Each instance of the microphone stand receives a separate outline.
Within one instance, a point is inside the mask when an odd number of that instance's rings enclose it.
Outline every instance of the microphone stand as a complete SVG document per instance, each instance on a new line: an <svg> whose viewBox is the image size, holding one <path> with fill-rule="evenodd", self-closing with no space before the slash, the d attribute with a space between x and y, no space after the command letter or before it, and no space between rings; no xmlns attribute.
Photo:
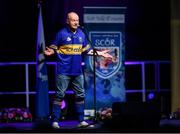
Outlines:
<svg viewBox="0 0 180 134"><path fill-rule="evenodd" d="M94 79L93 84L94 82L94 93L93 91L94 95L94 117L93 121L96 122L97 122L97 114L96 110L97 112L96 107L96 73L95 60L95 56L99 54L97 53L96 49L92 46L92 42L91 42L87 33L85 29L85 28L80 26L80 28L85 35L86 38L91 46L93 50L93 68L94 72L93 70Z"/></svg>

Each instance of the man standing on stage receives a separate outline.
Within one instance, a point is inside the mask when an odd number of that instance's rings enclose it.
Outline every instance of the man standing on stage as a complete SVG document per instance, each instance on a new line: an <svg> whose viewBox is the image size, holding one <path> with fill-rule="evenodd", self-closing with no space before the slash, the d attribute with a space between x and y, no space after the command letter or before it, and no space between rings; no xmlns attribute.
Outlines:
<svg viewBox="0 0 180 134"><path fill-rule="evenodd" d="M79 16L74 12L70 12L67 16L67 27L64 28L60 30L57 34L55 39L52 44L48 47L46 47L45 54L45 55L49 56L55 54L57 57L57 68L56 85L57 89L55 98L53 102L52 111L52 127L55 128L60 128L59 123L58 123L61 113L60 114L61 111L60 106L61 108L62 101L65 95L65 92L69 85L70 84L75 93L76 101L75 103L79 121L78 127L84 127L88 126L88 123L84 121L84 100L85 96L84 83L84 78L82 72L82 55L86 54L89 55L93 55L93 53L94 49L91 48L83 32L79 27ZM108 54L108 50L103 50L105 51L97 51L96 55L101 56L112 59L112 55Z"/></svg>

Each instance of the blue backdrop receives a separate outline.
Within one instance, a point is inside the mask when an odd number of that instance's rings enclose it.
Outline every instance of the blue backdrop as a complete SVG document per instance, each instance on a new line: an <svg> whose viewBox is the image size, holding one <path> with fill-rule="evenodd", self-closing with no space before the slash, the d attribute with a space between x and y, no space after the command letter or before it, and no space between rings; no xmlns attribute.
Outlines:
<svg viewBox="0 0 180 134"><path fill-rule="evenodd" d="M94 95L94 83L93 78L94 80L93 70L94 72L93 65L93 56L85 57L85 69L84 67L85 81L86 96L85 105L85 116L94 116L95 107L97 111L102 108L107 107L111 107L113 102L123 102L126 100L125 91L125 68L124 64L125 56L125 15L126 7L84 7L84 14L83 19L85 28L89 39L92 46L99 50L109 50L109 53L113 55L113 60L106 58L100 57L96 57L95 61L96 83L96 92ZM96 97L95 99L94 101L94 97Z"/></svg>

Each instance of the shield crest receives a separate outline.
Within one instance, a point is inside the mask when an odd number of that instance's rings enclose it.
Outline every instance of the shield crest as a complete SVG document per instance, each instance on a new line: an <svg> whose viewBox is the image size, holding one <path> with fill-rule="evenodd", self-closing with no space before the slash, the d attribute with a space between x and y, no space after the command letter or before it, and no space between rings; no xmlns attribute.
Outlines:
<svg viewBox="0 0 180 134"><path fill-rule="evenodd" d="M109 52L113 57L113 59L105 58L101 56L97 56L95 60L96 74L97 75L102 78L106 79L111 77L117 73L121 67L122 62L121 58L120 49L119 47L96 47L97 50L109 50ZM93 70L94 63L92 62L94 62L93 57L90 57L89 60L91 69Z"/></svg>
<svg viewBox="0 0 180 134"><path fill-rule="evenodd" d="M91 31L90 33L90 37L92 41L93 45L94 43L94 48L98 50L99 51L105 50L109 50L109 52L107 52L113 56L113 59L105 58L101 56L96 56L95 62L96 70L96 75L97 75L101 78L102 78L106 79L111 77L117 73L121 67L122 65L122 34L121 32L111 31ZM93 69L94 61L92 56L91 58L90 56L89 60L90 66L93 71Z"/></svg>

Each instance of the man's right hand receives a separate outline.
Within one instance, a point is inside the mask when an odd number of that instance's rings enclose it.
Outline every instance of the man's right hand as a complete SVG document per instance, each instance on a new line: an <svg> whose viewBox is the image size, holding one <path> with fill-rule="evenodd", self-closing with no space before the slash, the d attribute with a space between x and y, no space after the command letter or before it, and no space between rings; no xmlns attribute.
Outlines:
<svg viewBox="0 0 180 134"><path fill-rule="evenodd" d="M46 47L46 50L44 52L45 55L49 56L54 54L55 53L54 50L48 47Z"/></svg>

